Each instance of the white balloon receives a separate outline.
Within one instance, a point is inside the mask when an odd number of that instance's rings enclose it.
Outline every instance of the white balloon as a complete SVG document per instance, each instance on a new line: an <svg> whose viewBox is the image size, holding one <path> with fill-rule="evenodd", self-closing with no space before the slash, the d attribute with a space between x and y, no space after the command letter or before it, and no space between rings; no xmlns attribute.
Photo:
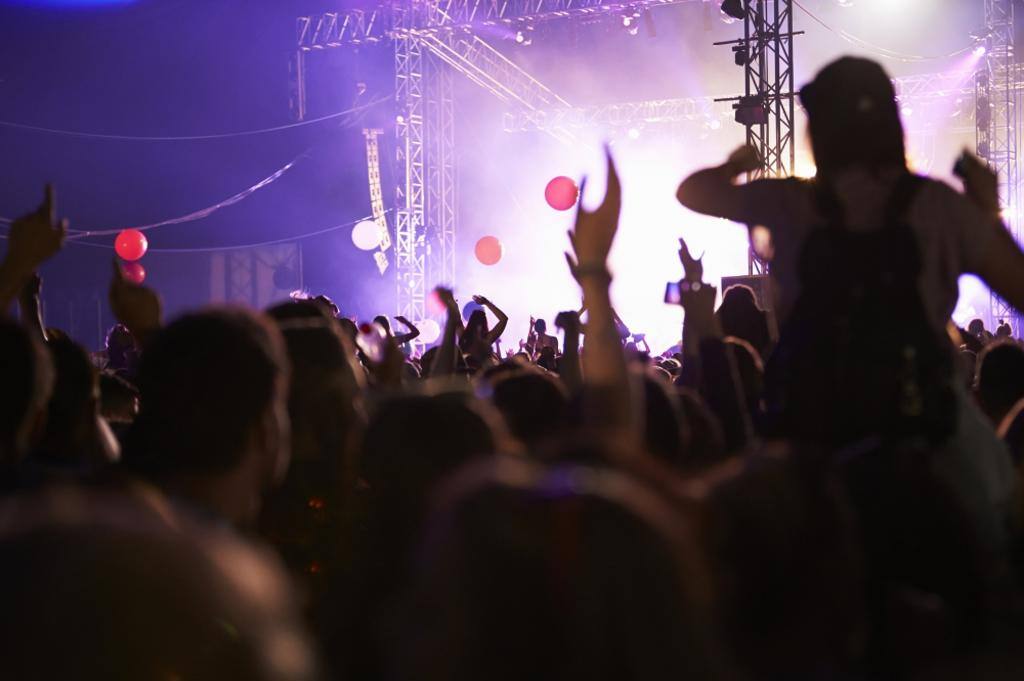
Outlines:
<svg viewBox="0 0 1024 681"><path fill-rule="evenodd" d="M357 223L354 227L352 233L352 240L356 247L362 250L367 251L376 249L380 243L381 235L379 227L375 222L369 220L365 220Z"/></svg>
<svg viewBox="0 0 1024 681"><path fill-rule="evenodd" d="M420 340L424 343L429 345L437 341L441 334L441 330L439 324L432 319L425 319L416 324L420 331Z"/></svg>

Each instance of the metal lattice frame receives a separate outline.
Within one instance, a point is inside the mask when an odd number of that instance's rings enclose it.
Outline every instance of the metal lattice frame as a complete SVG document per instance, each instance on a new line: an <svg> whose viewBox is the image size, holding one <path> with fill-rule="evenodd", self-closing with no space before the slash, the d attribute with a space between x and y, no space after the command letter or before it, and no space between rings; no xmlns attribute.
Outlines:
<svg viewBox="0 0 1024 681"><path fill-rule="evenodd" d="M425 235L426 213L426 190L424 132L425 101L424 92L426 65L421 41L416 38L405 36L395 39L396 126L397 145L396 226L395 241L397 314L412 320L424 320L426 287L425 253L420 244Z"/></svg>
<svg viewBox="0 0 1024 681"><path fill-rule="evenodd" d="M759 150L763 165L761 171L753 173L753 177L785 177L791 175L795 166L795 146L794 142L795 102L793 52L793 0L745 0L744 39L742 45L750 56L745 66L745 99L754 98L767 110L766 123L747 126L747 144Z"/></svg>
<svg viewBox="0 0 1024 681"><path fill-rule="evenodd" d="M509 26L534 25L548 21L583 16L589 17L707 0L637 0L632 2L617 0L417 0L413 11L416 15L410 23L405 16L411 11L400 1L370 10L352 10L299 17L297 21L298 49L307 51L344 45L373 44L412 34L419 36L450 33L456 31L472 32L476 28L501 25Z"/></svg>
<svg viewBox="0 0 1024 681"><path fill-rule="evenodd" d="M504 115L504 131L509 132L531 132L555 129L574 131L597 127L609 129L703 122L712 119L732 118L733 106L729 101L708 96L704 97L664 99L594 105L582 107L511 111ZM956 131L975 131L975 91L972 79L959 70L897 78L892 81L900 103L922 110L924 114L904 122L909 128L914 130L915 120L926 120L930 123L934 117L927 115L929 107L943 103L951 97L963 98L961 109L950 113L951 128ZM1018 78L1014 86L1018 93L1024 90L1024 83Z"/></svg>
<svg viewBox="0 0 1024 681"><path fill-rule="evenodd" d="M999 175L1001 204L1004 215L1017 239L1022 240L1021 207L1019 203L1018 144L1017 136L1018 124L1017 101L1019 97L1015 57L1014 0L984 0L984 20L987 33L985 57L975 79L976 97L977 152ZM991 301L992 325L1002 320L1010 320L1014 332L1019 335L1024 324L1024 315L993 294Z"/></svg>
<svg viewBox="0 0 1024 681"><path fill-rule="evenodd" d="M453 286L455 278L455 252L457 204L457 181L455 157L455 124L453 86L453 72L437 56L432 54L428 64L435 87L427 101L425 124L426 157L430 160L427 172L426 219L426 256L428 285Z"/></svg>

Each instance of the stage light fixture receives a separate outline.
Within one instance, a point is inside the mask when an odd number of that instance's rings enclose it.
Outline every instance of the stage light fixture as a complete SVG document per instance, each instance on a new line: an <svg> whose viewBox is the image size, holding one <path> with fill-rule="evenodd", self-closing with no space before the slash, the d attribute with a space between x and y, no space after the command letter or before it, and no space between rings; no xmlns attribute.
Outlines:
<svg viewBox="0 0 1024 681"><path fill-rule="evenodd" d="M745 6L745 0L724 0L721 5L721 11L728 16L735 19L740 20L744 19L746 15Z"/></svg>
<svg viewBox="0 0 1024 681"><path fill-rule="evenodd" d="M759 125L767 125L769 117L768 110L763 97L757 96L741 97L738 104L735 105L735 118L736 122L748 127Z"/></svg>
<svg viewBox="0 0 1024 681"><path fill-rule="evenodd" d="M749 49L746 44L743 44L732 47L734 54L734 61L737 66L744 66L750 63L750 58Z"/></svg>

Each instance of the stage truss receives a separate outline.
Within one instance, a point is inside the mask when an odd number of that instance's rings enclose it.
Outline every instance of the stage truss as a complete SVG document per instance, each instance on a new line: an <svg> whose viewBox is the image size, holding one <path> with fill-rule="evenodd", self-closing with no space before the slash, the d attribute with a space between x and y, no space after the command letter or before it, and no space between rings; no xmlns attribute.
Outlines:
<svg viewBox="0 0 1024 681"><path fill-rule="evenodd" d="M487 90L510 108L503 120L506 132L543 132L562 142L573 142L579 132L596 127L625 130L640 125L691 125L695 122L731 118L737 107L764 102L766 122L748 126L748 142L760 150L765 164L758 176L787 176L795 170L793 44L792 0L751 0L745 4L744 38L724 43L746 49L750 58L744 61L745 89L744 96L681 98L574 107L472 32L481 27L504 26L514 30L529 30L546 21L620 14L702 0L642 0L638 2L591 0L399 0L372 10L352 10L299 17L296 21L297 48L289 67L292 116L301 121L306 115L305 57L311 51L389 41L394 43L397 161L395 240L397 312L411 319L425 319L428 287L455 282L454 262L457 228L457 187L452 80L455 72ZM900 105L924 112L955 97L957 104L942 128L947 131L977 131L977 152L999 172L1004 213L1018 241L1022 241L1019 168L1017 164L1017 102L1024 91L1020 67L1014 64L1013 0L985 0L986 54L973 81L962 72L933 73L894 79ZM1024 318L993 296L992 319L1013 319L1014 333L1024 330ZM908 129L922 132L917 121L935 121L926 114L904 120Z"/></svg>
<svg viewBox="0 0 1024 681"><path fill-rule="evenodd" d="M985 44L986 53L975 78L976 108L977 153L999 174L1002 214L1018 241L1022 241L1019 168L1018 163L1018 127L1019 73L1015 51L1014 0L984 0ZM993 293L991 300L991 323L996 324L1003 320L1010 322L1013 332L1019 336L1024 329L1024 315Z"/></svg>

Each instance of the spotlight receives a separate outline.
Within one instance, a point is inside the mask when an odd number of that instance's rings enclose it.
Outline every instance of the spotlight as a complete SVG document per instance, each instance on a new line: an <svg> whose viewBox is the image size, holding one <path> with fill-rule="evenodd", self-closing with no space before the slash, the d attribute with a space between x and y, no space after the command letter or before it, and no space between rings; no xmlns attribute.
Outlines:
<svg viewBox="0 0 1024 681"><path fill-rule="evenodd" d="M744 66L750 63L750 59L749 48L744 44L735 46L732 49L734 53L734 61L737 66Z"/></svg>
<svg viewBox="0 0 1024 681"><path fill-rule="evenodd" d="M984 45L979 45L974 49L973 53L975 57L980 58L984 57L987 53L987 47Z"/></svg>
<svg viewBox="0 0 1024 681"><path fill-rule="evenodd" d="M740 20L744 19L746 15L745 6L745 0L724 0L721 5L721 11L729 17Z"/></svg>
<svg viewBox="0 0 1024 681"><path fill-rule="evenodd" d="M640 136L640 131L638 128L635 127L628 129L627 134L628 138L632 140L637 140Z"/></svg>
<svg viewBox="0 0 1024 681"><path fill-rule="evenodd" d="M712 118L708 123L709 129L713 130L717 130L721 129L722 125L721 121L716 118Z"/></svg>
<svg viewBox="0 0 1024 681"><path fill-rule="evenodd" d="M527 26L524 30L517 30L514 40L517 45L528 46L532 44L532 27Z"/></svg>

